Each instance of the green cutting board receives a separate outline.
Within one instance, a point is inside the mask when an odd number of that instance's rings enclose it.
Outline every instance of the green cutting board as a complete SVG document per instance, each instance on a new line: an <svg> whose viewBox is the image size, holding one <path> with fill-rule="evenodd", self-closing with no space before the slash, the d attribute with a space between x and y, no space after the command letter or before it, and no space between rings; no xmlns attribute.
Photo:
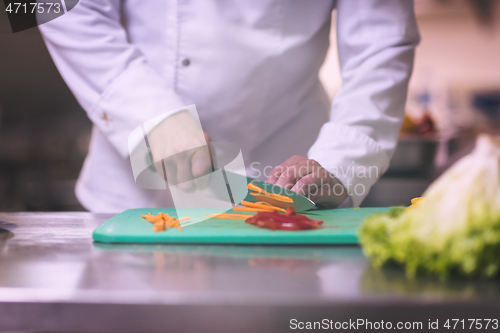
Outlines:
<svg viewBox="0 0 500 333"><path fill-rule="evenodd" d="M373 208L321 210L315 210L310 214L304 213L311 218L324 220L324 226L336 226L336 228L329 228L301 231L274 231L257 227L246 223L242 220L216 219L208 219L204 220L206 215L213 212L205 209L191 209L187 212L183 212L183 216L189 215L193 223L184 226L182 231L175 229L169 229L163 232L153 232L153 225L139 216L151 212L154 216L161 212L175 216L175 209L162 209L133 209L125 211L113 217L97 228L93 234L93 239L98 242L111 243L194 243L217 244L358 244L357 231L364 218L370 214L386 212L390 208Z"/></svg>

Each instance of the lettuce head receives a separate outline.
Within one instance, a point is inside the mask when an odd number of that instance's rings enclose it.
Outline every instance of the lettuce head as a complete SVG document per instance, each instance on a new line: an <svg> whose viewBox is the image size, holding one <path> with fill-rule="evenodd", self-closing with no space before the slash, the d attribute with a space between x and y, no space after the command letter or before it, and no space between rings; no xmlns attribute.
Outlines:
<svg viewBox="0 0 500 333"><path fill-rule="evenodd" d="M408 276L412 277L419 273L427 273L436 274L444 278L452 274L491 277L496 276L500 268L500 138L482 134L477 139L475 149L456 163L426 189L421 201L410 209L394 208L388 213L369 216L364 222L359 232L359 239L364 252L377 267L389 262L394 262L405 267Z"/></svg>

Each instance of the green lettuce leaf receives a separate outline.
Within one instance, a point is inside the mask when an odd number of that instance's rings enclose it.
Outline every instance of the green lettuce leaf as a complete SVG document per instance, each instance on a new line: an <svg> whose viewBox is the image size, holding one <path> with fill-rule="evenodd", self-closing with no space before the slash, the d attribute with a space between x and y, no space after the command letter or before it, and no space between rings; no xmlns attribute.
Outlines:
<svg viewBox="0 0 500 333"><path fill-rule="evenodd" d="M401 207L394 208L389 213L370 216L365 220L359 232L359 238L364 252L373 262L375 266L380 266L392 261L404 266L408 276L412 277L419 273L427 273L436 274L443 278L453 274L468 276L494 277L498 274L500 267L500 142L496 139L484 136L479 138L475 150L458 162L430 186L424 194L424 199L417 205L408 210Z"/></svg>

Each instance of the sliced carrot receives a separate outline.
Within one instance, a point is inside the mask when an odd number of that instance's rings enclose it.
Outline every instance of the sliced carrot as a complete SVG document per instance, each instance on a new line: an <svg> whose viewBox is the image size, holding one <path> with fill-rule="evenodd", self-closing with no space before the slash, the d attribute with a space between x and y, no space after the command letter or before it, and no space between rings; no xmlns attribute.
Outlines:
<svg viewBox="0 0 500 333"><path fill-rule="evenodd" d="M173 217L167 217L169 218L165 218L164 221L165 225L167 228L173 226L171 225L175 224L175 219L177 218Z"/></svg>
<svg viewBox="0 0 500 333"><path fill-rule="evenodd" d="M171 227L176 228L180 230L182 230L182 228L179 224L179 220L177 218L173 217L172 217L165 222L167 228Z"/></svg>
<svg viewBox="0 0 500 333"><path fill-rule="evenodd" d="M141 217L145 218L148 222L155 223L158 221L160 221L163 219L159 216L151 215L151 213L148 213L148 215L141 215Z"/></svg>
<svg viewBox="0 0 500 333"><path fill-rule="evenodd" d="M247 188L253 191L257 192L261 192L270 193L262 189L253 183L249 182L251 183L248 183Z"/></svg>
<svg viewBox="0 0 500 333"><path fill-rule="evenodd" d="M248 183L247 188L251 190L250 194L254 196L263 195L268 196L276 200L286 202L292 203L293 199L287 196L273 193L267 191L263 189L252 183Z"/></svg>
<svg viewBox="0 0 500 333"><path fill-rule="evenodd" d="M281 195L271 193L267 192L266 193L260 192L250 192L250 195L255 196L266 196L275 200L289 203L293 203L293 199L289 197Z"/></svg>
<svg viewBox="0 0 500 333"><path fill-rule="evenodd" d="M274 206L270 204L270 203L262 201L258 201L254 203L259 204L271 206Z"/></svg>
<svg viewBox="0 0 500 333"><path fill-rule="evenodd" d="M411 203L410 206L409 206L404 210L409 210L415 207L416 206L418 206L422 201L423 197L418 197L411 199Z"/></svg>
<svg viewBox="0 0 500 333"><path fill-rule="evenodd" d="M245 207L235 206L234 208L233 206L233 211L240 211L259 212L271 212L276 211L276 209L272 207L268 206L265 208L259 208Z"/></svg>
<svg viewBox="0 0 500 333"><path fill-rule="evenodd" d="M411 199L411 204L416 204L420 203L420 201L424 198L422 197L418 197Z"/></svg>
<svg viewBox="0 0 500 333"><path fill-rule="evenodd" d="M271 193L269 196L274 199L280 201L289 203L293 203L293 199L287 196Z"/></svg>
<svg viewBox="0 0 500 333"><path fill-rule="evenodd" d="M247 202L249 201L242 200L241 203L241 205L248 207L255 208L267 209L270 207L277 211L285 212L286 210L282 208L271 206L264 205L255 203Z"/></svg>
<svg viewBox="0 0 500 333"><path fill-rule="evenodd" d="M255 215L239 214L221 213L214 213L216 214L211 214L205 217L213 218L228 219L234 219L245 220Z"/></svg>
<svg viewBox="0 0 500 333"><path fill-rule="evenodd" d="M154 224L153 231L156 232L160 232L164 231L169 228L176 228L182 231L182 228L179 223L182 221L189 220L191 217L185 217L178 219L175 217L171 217L167 214L161 212L156 216L149 213L146 215L141 215L141 217Z"/></svg>
<svg viewBox="0 0 500 333"><path fill-rule="evenodd" d="M165 222L163 221L159 221L155 223L154 222L153 232L161 232L165 230Z"/></svg>

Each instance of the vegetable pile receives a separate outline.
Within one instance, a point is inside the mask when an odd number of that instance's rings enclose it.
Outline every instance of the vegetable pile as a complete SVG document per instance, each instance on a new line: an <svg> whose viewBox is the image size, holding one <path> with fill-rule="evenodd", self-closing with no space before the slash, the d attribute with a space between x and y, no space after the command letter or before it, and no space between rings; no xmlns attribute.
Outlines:
<svg viewBox="0 0 500 333"><path fill-rule="evenodd" d="M500 267L500 138L483 134L478 137L474 151L460 160L448 170L428 188L421 199L416 201L409 209L395 208L388 213L374 215L367 218L360 229L359 238L365 254L372 259L377 267L389 262L393 262L404 265L408 276L412 277L419 273L429 273L436 274L444 278L452 274L491 277L496 276Z"/></svg>
<svg viewBox="0 0 500 333"><path fill-rule="evenodd" d="M283 230L290 231L316 229L322 227L323 221L311 219L303 215L296 214L292 206L285 209L272 205L268 202L260 201L254 203L243 200L240 206L233 207L233 211L256 212L257 214L253 215L249 214L219 213L211 214L207 216L211 218L234 219L245 220L245 222L259 227L274 230ZM293 199L287 196L271 193L260 188L252 183L247 184L251 195L258 196L265 196L281 202L293 203Z"/></svg>
<svg viewBox="0 0 500 333"><path fill-rule="evenodd" d="M176 228L179 230L183 230L179 223L190 219L189 217L185 217L178 219L174 216L170 216L161 212L156 216L149 213L146 215L142 215L140 216L148 221L148 222L153 223L153 232L160 232L164 231L169 228Z"/></svg>
<svg viewBox="0 0 500 333"><path fill-rule="evenodd" d="M243 206L235 206L231 209L234 211L255 212L281 212L285 213L286 210L263 201L258 201L254 203L243 200L239 203ZM293 203L293 199L287 196L271 193L262 189L254 184L250 182L247 186L250 191L250 194L256 196L262 196L274 199L275 200L288 203ZM207 216L211 218L234 219L245 220L255 215L245 214L219 213L215 213Z"/></svg>

